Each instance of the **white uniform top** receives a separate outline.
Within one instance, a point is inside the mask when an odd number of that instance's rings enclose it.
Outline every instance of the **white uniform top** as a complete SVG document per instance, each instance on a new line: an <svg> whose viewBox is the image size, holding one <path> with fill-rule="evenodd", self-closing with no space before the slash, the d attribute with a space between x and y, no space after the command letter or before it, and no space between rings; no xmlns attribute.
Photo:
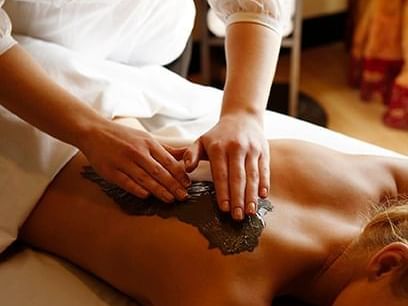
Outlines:
<svg viewBox="0 0 408 306"><path fill-rule="evenodd" d="M81 100L96 109L105 117L128 116L139 118L143 125L154 134L193 139L207 130L217 121L222 99L222 92L214 89L193 84L160 66L176 59L184 48L194 23L195 9L193 0L0 0L0 55L18 42L36 59L53 79ZM78 150L49 136L28 124L0 106L0 253L17 238L18 230L30 213L46 188L55 176ZM210 0L210 4L227 23L240 22L257 22L280 33L281 21L284 17L282 5L286 0Z"/></svg>
<svg viewBox="0 0 408 306"><path fill-rule="evenodd" d="M135 61L136 64L144 60L152 62L148 55L139 48L145 40L150 40L151 36L143 32L145 39L141 39L140 33L135 33L131 36L121 35L125 28L131 28L128 23L136 24L147 23L145 27L151 29L150 33L154 34L156 26L169 25L167 32L177 33L179 38L189 35L192 25L191 20L194 15L193 7L193 0L154 1L128 0L114 1L104 0L0 0L0 55L15 43L11 35L13 22L14 33L21 34L53 42L67 47L76 50L105 58L111 56L127 63ZM207 0L217 14L221 18L228 24L236 22L252 22L262 24L276 31L281 34L283 24L288 17L288 0ZM170 48L167 52L160 52L163 57L160 63L168 63L176 50L181 52L177 39L172 38L174 50ZM142 18L134 19L135 6L139 11L144 10L147 14ZM126 42L128 48L115 48L112 44L121 45ZM5 11L1 8L5 2L11 22ZM159 16L165 19L151 20L150 16ZM158 15L157 11L165 10L168 14ZM139 40L134 39L135 35Z"/></svg>

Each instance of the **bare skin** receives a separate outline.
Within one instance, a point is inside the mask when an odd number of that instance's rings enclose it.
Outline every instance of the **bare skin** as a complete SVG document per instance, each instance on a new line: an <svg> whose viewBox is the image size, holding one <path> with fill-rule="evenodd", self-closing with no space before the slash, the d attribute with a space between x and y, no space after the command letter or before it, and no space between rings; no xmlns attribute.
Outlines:
<svg viewBox="0 0 408 306"><path fill-rule="evenodd" d="M362 156L348 156L313 145L294 141L270 141L270 151L274 157L271 161L271 193L269 197L275 207L273 212L266 216L266 228L255 251L224 257L218 249L208 250L208 243L195 228L174 219L161 219L157 217L136 217L127 215L95 185L80 176L81 168L89 163L82 154L78 154L56 177L21 230L20 238L31 245L64 257L100 277L127 294L139 300L145 305L165 306L250 305L271 305L274 298L280 295L292 295L317 305L330 305L338 294L342 285L342 280L332 280L332 287L326 288L327 278L320 277L323 268L331 265L359 233L372 202L379 202L385 197L408 192L408 163L404 160Z"/></svg>

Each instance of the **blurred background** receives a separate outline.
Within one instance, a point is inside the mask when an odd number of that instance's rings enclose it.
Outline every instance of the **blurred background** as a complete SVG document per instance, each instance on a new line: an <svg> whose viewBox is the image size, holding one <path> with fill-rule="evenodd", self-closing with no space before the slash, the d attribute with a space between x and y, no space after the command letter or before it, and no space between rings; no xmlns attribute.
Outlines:
<svg viewBox="0 0 408 306"><path fill-rule="evenodd" d="M288 114L342 133L408 155L408 68L408 1L402 0L391 1L381 0L294 0L292 24L286 27L277 70L268 105L269 109ZM198 13L192 39L192 55L187 77L194 82L222 88L225 76L225 59L223 47L223 25L209 11L206 0L195 0Z"/></svg>

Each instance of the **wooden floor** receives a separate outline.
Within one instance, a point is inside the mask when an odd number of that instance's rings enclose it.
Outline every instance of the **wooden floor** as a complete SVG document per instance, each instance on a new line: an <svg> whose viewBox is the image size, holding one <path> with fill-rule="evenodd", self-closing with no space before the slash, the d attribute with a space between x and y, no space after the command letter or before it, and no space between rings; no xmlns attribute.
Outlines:
<svg viewBox="0 0 408 306"><path fill-rule="evenodd" d="M305 50L302 54L301 85L301 90L319 102L327 112L329 117L329 128L347 135L396 151L408 155L408 131L402 131L389 128L383 124L381 118L386 108L379 100L368 103L364 103L360 99L358 90L351 89L347 83L347 78L348 58L343 45L339 43L328 46ZM287 80L289 64L288 56L282 56L279 62L276 78L277 81Z"/></svg>

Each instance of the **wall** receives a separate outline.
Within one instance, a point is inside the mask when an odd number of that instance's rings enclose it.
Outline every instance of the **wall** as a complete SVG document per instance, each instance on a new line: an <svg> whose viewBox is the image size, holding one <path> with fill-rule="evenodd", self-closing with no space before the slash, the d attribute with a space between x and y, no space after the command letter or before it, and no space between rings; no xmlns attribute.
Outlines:
<svg viewBox="0 0 408 306"><path fill-rule="evenodd" d="M315 17L325 15L333 14L342 12L346 10L348 4L348 0L304 0L304 17L307 18Z"/></svg>

